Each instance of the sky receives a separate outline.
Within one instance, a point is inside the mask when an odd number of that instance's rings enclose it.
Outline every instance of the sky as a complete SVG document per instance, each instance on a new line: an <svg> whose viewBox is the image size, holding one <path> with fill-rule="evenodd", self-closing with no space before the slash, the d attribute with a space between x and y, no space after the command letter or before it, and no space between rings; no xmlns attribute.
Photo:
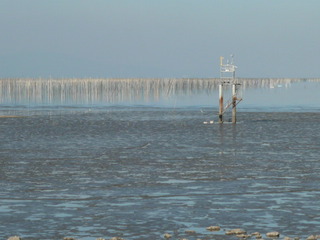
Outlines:
<svg viewBox="0 0 320 240"><path fill-rule="evenodd" d="M185 77L208 78L219 77L220 56L227 58L233 53L237 67L237 77L320 78L319 60L320 48L320 0L162 0L0 0L0 78L177 78Z"/></svg>

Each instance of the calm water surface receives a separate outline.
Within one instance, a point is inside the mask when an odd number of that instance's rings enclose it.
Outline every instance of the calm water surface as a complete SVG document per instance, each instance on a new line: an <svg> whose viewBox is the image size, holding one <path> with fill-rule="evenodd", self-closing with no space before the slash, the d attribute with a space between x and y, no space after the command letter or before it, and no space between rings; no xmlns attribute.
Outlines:
<svg viewBox="0 0 320 240"><path fill-rule="evenodd" d="M91 240L100 237L108 238L119 236L128 239L161 239L165 231L173 234L175 238L195 239L199 238L216 239L225 235L223 231L212 233L204 229L211 225L218 225L225 229L240 227L250 232L259 232L279 231L283 236L306 237L312 234L319 234L320 214L320 160L320 112L239 112L237 125L202 124L213 114L212 108L147 108L105 107L106 108L80 109L68 108L35 111L15 110L14 114L22 117L0 118L0 221L0 234L3 239L17 234L26 239L61 239L68 236ZM188 229L197 230L197 235L188 236L183 232ZM13 114L4 109L1 115Z"/></svg>

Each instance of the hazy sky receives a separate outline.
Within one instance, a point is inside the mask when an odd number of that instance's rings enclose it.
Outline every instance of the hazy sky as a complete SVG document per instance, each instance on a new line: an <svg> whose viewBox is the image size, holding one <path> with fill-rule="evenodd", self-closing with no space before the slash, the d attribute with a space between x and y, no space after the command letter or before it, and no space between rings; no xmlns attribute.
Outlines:
<svg viewBox="0 0 320 240"><path fill-rule="evenodd" d="M238 67L237 76L242 77L320 77L320 26L320 0L314 0L110 0L0 0L0 78L7 77L107 77L219 77L219 56L227 57L233 52Z"/></svg>

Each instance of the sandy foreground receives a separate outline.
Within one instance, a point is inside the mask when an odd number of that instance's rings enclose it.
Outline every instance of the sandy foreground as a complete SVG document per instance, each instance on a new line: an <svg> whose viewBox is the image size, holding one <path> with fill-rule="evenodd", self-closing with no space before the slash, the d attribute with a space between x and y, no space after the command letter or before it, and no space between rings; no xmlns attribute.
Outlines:
<svg viewBox="0 0 320 240"><path fill-rule="evenodd" d="M159 239L170 240L175 240L173 239L182 240L188 240L192 239L199 240L206 240L213 239L218 240L241 239L254 239L261 240L268 239L273 240L277 239L290 240L299 240L304 238L294 237L283 236L277 231L272 232L268 232L264 234L258 232L248 233L243 229L239 228L228 230L223 230L218 226L210 226L205 229L212 234L201 238L197 238L197 232L193 230L186 230L184 236L180 237L174 233L165 233L161 236L159 236ZM108 239L102 238L98 238L95 240L128 240L121 237L115 237ZM318 235L310 235L305 240L315 240L320 239L320 234ZM6 240L23 240L23 238L18 236L12 236ZM61 240L82 240L75 237L65 237ZM213 234L217 233L217 235Z"/></svg>

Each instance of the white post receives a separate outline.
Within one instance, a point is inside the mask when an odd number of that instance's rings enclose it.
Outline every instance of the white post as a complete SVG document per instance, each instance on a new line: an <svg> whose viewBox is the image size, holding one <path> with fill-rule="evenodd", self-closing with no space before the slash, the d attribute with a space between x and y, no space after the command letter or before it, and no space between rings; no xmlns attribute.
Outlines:
<svg viewBox="0 0 320 240"><path fill-rule="evenodd" d="M237 84L233 83L232 88L232 123L235 124L237 120L236 117L236 108L237 100L236 85Z"/></svg>

